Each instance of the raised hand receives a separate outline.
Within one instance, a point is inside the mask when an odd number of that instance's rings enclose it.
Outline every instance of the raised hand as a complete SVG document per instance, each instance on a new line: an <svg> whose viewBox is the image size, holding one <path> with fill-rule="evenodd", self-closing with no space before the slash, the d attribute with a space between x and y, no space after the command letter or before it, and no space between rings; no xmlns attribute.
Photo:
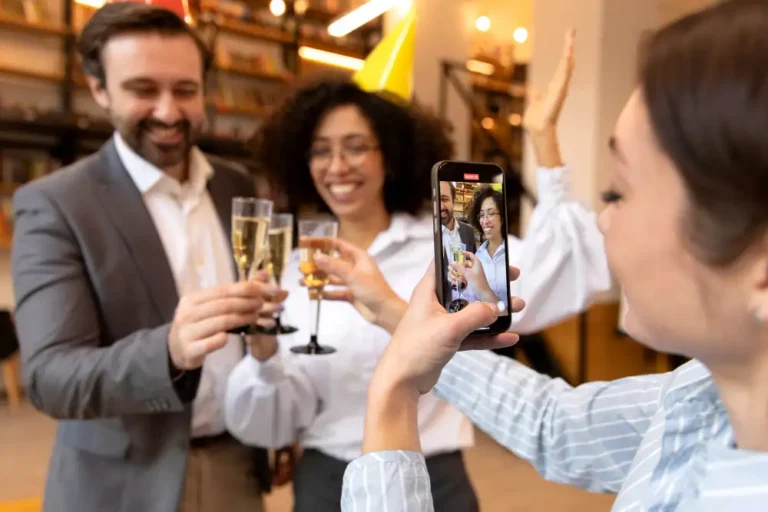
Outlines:
<svg viewBox="0 0 768 512"><path fill-rule="evenodd" d="M385 329L392 333L407 305L391 288L380 271L374 259L365 251L340 239L332 239L333 246L339 255L338 259L318 255L315 260L318 268L328 274L332 285L342 286L342 289L326 289L323 293L324 300L349 302L368 321Z"/></svg>
<svg viewBox="0 0 768 512"><path fill-rule="evenodd" d="M523 126L531 137L539 165L550 168L562 165L556 131L557 123L568 93L568 89L574 68L574 46L575 32L572 28L566 33L564 45L560 60L553 76L544 95L533 87L530 87L529 102L523 117Z"/></svg>

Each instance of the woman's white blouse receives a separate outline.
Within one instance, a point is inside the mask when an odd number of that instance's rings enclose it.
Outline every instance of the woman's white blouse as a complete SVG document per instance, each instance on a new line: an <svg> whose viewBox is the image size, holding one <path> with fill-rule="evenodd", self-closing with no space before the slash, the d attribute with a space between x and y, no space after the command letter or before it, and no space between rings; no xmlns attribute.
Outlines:
<svg viewBox="0 0 768 512"><path fill-rule="evenodd" d="M298 255L294 252L282 279L282 286L289 291L282 322L300 328L297 333L281 336L279 353L262 363L247 354L230 375L225 404L227 425L230 433L246 444L270 448L280 448L298 441L306 448L314 448L341 460L350 461L360 456L367 389L374 369L390 338L386 331L370 324L349 304L323 301L321 308L319 343L337 348L336 354L322 356L297 355L290 352L289 347L308 343L310 308L307 290L299 285ZM522 276L512 287L512 293L527 300L525 311L513 315L513 331L523 333L536 332L582 310L596 295L609 289L611 284L601 235L597 228L595 214L573 200L568 193L567 169L538 169L539 203L534 213L525 240L509 237L509 261L521 269ZM390 227L377 237L369 249L391 287L406 301L434 258L432 216L415 217L399 214L393 216ZM431 393L421 398L419 406L419 425L423 451L426 456L462 449L473 444L473 430L469 421L454 407Z"/></svg>

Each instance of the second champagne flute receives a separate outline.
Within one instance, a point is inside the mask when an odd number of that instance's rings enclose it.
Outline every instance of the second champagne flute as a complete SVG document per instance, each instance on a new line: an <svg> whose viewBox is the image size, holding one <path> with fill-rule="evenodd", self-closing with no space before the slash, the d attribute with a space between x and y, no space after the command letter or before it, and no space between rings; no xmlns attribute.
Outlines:
<svg viewBox="0 0 768 512"><path fill-rule="evenodd" d="M232 204L232 215L231 236L232 248L238 274L238 281L247 281L250 277L252 270L258 267L264 257L264 253L273 205L272 201L248 197L235 197ZM228 333L239 334L250 334L253 329L253 324L231 329Z"/></svg>
<svg viewBox="0 0 768 512"><path fill-rule="evenodd" d="M291 351L295 353L315 355L324 355L336 352L335 348L328 346L320 346L318 340L318 330L323 289L329 283L329 276L324 272L319 271L314 260L317 254L331 255L334 251L332 241L338 235L338 222L331 220L303 220L298 222L299 236L300 270L304 277L304 283L308 290L310 300L316 303L314 308L310 306L311 313L310 318L310 340L308 345L291 347Z"/></svg>
<svg viewBox="0 0 768 512"><path fill-rule="evenodd" d="M268 235L268 256L269 258L268 267L271 283L279 286L281 277L289 260L293 241L293 214L282 213L272 215ZM298 329L292 326L282 324L280 314L275 315L276 326L274 330L274 334L290 334L296 332Z"/></svg>

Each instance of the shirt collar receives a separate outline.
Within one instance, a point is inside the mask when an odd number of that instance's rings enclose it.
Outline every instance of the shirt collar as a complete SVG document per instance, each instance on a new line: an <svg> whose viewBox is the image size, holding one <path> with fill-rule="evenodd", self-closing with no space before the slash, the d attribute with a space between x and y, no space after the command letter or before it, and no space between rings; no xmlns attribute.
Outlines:
<svg viewBox="0 0 768 512"><path fill-rule="evenodd" d="M117 131L114 136L116 149L123 164L142 195L147 195L152 189L163 190L179 196L189 194L197 197L204 192L208 181L214 174L214 170L200 149L193 145L190 154L189 179L183 184L169 176L136 153L125 141Z"/></svg>
<svg viewBox="0 0 768 512"><path fill-rule="evenodd" d="M482 252L488 254L489 259L493 260L493 259L502 254L505 249L506 241L505 239L501 245L497 248L496 253L491 256L487 248L488 242L486 239L481 245L476 252L476 254Z"/></svg>

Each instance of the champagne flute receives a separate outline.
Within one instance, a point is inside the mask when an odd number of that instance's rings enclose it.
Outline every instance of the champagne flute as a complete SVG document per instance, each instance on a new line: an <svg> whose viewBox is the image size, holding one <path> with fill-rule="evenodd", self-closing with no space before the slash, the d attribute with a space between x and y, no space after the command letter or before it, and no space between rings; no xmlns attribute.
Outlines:
<svg viewBox="0 0 768 512"><path fill-rule="evenodd" d="M258 268L264 257L267 234L273 207L273 201L259 199L252 197L235 197L232 202L231 237L232 248L238 274L238 281L246 281L250 278L252 270ZM243 335L252 333L254 324L237 327L226 332Z"/></svg>
<svg viewBox="0 0 768 512"><path fill-rule="evenodd" d="M279 285L280 278L289 260L292 246L293 234L293 215L282 213L272 215L268 234L267 269L269 273L271 283L275 285ZM281 324L280 313L275 314L276 328L269 334L290 334L299 330L295 327Z"/></svg>
<svg viewBox="0 0 768 512"><path fill-rule="evenodd" d="M468 301L462 298L462 293L466 286L465 282L463 279L463 273L457 271L456 273L458 278L456 286L459 293L459 297L451 302L449 305L448 311L452 313L460 311L468 305ZM466 245L462 243L452 245L451 249L452 261L458 263L463 266L465 265L465 257L464 252L466 248Z"/></svg>
<svg viewBox="0 0 768 512"><path fill-rule="evenodd" d="M315 308L310 308L313 313L310 319L310 340L308 345L291 347L292 352L301 354L324 355L336 352L335 348L327 346L320 346L318 342L318 331L323 288L329 283L329 276L324 272L319 271L314 261L316 254L324 254L329 256L334 252L331 239L336 237L338 233L338 223L330 220L304 220L299 222L299 236L300 270L304 277L304 283L308 290L310 300L316 302Z"/></svg>

